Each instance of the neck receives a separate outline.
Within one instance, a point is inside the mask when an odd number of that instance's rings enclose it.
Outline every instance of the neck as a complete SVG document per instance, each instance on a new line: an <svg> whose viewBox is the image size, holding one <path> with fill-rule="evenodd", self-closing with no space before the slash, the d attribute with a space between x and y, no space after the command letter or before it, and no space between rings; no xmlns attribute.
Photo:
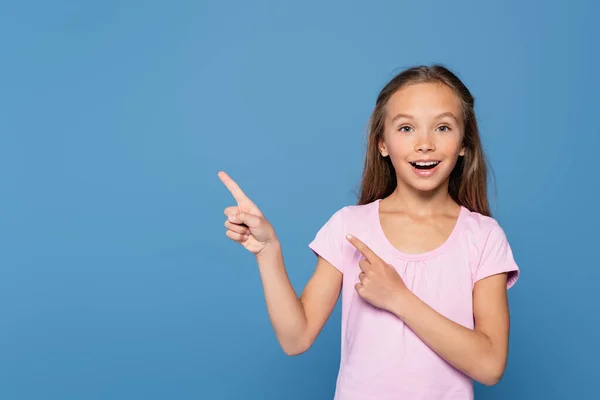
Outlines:
<svg viewBox="0 0 600 400"><path fill-rule="evenodd" d="M448 181L434 190L426 192L416 190L405 185L398 184L393 193L385 199L390 210L403 211L409 214L423 216L445 213L454 211L459 206L450 196L448 190Z"/></svg>

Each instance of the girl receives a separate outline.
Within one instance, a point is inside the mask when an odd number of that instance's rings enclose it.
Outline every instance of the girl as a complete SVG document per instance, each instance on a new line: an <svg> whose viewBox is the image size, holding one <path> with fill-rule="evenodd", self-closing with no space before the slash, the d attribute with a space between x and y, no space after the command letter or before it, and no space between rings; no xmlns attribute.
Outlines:
<svg viewBox="0 0 600 400"><path fill-rule="evenodd" d="M487 385L497 384L504 372L508 354L509 322L507 291L518 279L519 271L503 230L490 215L487 197L486 166L474 110L474 98L459 78L442 65L413 67L394 77L380 92L371 118L368 145L359 203L339 209L318 232L309 246L317 256L316 268L299 299L287 277L280 245L274 230L258 208L223 171L218 175L237 200L237 206L225 208L227 235L256 256L264 290L268 312L278 340L287 355L297 355L309 349L342 293L341 359L335 394L336 400L401 399L473 399L473 379Z"/></svg>

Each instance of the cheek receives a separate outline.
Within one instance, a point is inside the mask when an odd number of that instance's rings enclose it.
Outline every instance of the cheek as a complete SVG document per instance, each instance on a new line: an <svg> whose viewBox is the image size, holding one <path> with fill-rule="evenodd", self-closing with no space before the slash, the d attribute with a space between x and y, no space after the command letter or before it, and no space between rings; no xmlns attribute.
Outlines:
<svg viewBox="0 0 600 400"><path fill-rule="evenodd" d="M461 150L462 146L462 137L448 136L443 138L438 141L437 150L449 156L454 155L458 155Z"/></svg>
<svg viewBox="0 0 600 400"><path fill-rule="evenodd" d="M405 158L413 151L414 147L413 139L409 136L394 135L396 136L389 137L386 141L386 146L391 158L393 159L400 158Z"/></svg>

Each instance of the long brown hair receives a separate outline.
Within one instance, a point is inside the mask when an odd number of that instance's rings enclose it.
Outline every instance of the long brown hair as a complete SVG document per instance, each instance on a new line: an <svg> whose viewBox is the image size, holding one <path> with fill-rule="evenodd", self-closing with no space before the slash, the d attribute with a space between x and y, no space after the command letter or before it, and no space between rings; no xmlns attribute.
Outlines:
<svg viewBox="0 0 600 400"><path fill-rule="evenodd" d="M378 143L383 139L386 115L385 108L391 96L402 88L415 83L441 83L452 89L461 100L463 111L465 155L460 157L450 175L449 184L449 193L453 200L472 211L490 216L491 212L489 206L487 192L487 182L488 168L481 142L476 118L474 110L474 98L468 89L458 77L447 68L441 65L436 64L431 66L418 66L407 69L394 77L380 92L370 119L366 154L358 204L362 205L389 196L396 188L396 173L389 157L384 157L379 153Z"/></svg>

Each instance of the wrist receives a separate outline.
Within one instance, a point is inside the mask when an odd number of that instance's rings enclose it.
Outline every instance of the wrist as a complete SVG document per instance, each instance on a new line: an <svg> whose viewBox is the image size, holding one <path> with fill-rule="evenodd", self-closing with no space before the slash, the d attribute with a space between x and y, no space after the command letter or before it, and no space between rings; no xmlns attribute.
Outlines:
<svg viewBox="0 0 600 400"><path fill-rule="evenodd" d="M281 247L280 243L276 238L274 240L267 242L262 250L256 254L257 261L261 262L261 260L273 258L273 256L278 256L281 252Z"/></svg>
<svg viewBox="0 0 600 400"><path fill-rule="evenodd" d="M399 318L403 320L407 317L410 310L414 305L416 299L417 299L416 295L406 288L402 288L404 289L398 291L394 297L391 309L390 311L394 314Z"/></svg>

